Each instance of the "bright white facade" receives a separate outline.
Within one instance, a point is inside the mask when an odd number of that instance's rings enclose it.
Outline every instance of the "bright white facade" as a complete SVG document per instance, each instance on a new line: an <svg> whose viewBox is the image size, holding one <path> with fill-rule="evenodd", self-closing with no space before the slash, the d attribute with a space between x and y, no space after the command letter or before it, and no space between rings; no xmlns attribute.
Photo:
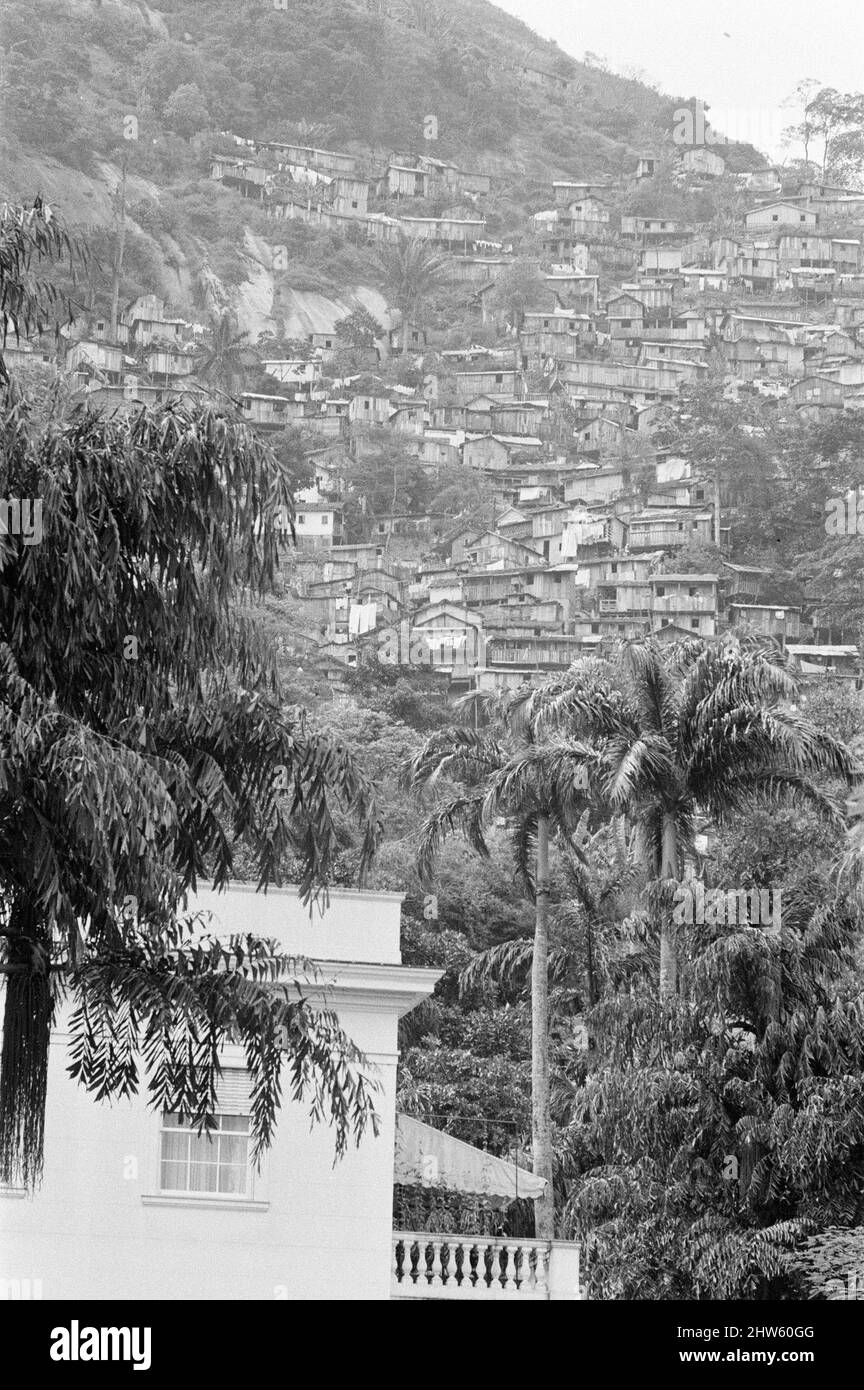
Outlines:
<svg viewBox="0 0 864 1390"><path fill-rule="evenodd" d="M48 1299L387 1300L391 1293L392 1205L398 1019L432 991L439 972L400 966L400 894L333 890L328 911L310 917L293 888L258 894L251 885L236 884L223 894L201 891L188 907L213 911L218 933L248 932L277 940L284 951L311 956L320 964L321 982L304 993L335 1009L346 1032L378 1068L380 1134L367 1136L334 1167L333 1131L310 1123L306 1105L289 1101L286 1076L276 1136L259 1174L246 1169L242 1049L227 1049L223 1065L233 1069L226 1082L224 1136L203 1150L139 1098L132 1103L99 1104L66 1075L66 1038L61 1018L52 1046L47 1112L44 1180L34 1196L0 1191L0 1289L29 1281L32 1295Z"/></svg>

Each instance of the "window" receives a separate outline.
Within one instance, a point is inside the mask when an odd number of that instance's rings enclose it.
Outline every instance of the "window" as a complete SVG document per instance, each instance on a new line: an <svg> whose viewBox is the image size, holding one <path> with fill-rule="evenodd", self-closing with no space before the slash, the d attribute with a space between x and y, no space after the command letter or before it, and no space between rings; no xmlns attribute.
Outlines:
<svg viewBox="0 0 864 1390"><path fill-rule="evenodd" d="M657 598L665 596L665 588L662 586L658 586L656 590L656 594Z"/></svg>
<svg viewBox="0 0 864 1390"><path fill-rule="evenodd" d="M329 514L324 513L321 517L321 524L326 527L329 523Z"/></svg>
<svg viewBox="0 0 864 1390"><path fill-rule="evenodd" d="M690 623L691 629L698 630L699 624L699 618L692 618Z"/></svg>
<svg viewBox="0 0 864 1390"><path fill-rule="evenodd" d="M228 1197L246 1197L250 1195L250 1107L248 1074L242 1069L228 1069L223 1074L219 1085L220 1107L214 1130L197 1134L188 1115L163 1113L160 1140L160 1191L168 1193L216 1194Z"/></svg>
<svg viewBox="0 0 864 1390"><path fill-rule="evenodd" d="M496 384L503 384L503 374L498 373L500 374L496 374L495 379Z"/></svg>
<svg viewBox="0 0 864 1390"><path fill-rule="evenodd" d="M297 521L298 525L305 525L306 519L305 514L298 514Z"/></svg>
<svg viewBox="0 0 864 1390"><path fill-rule="evenodd" d="M358 207L358 203L355 199L351 204L352 209L357 209Z"/></svg>

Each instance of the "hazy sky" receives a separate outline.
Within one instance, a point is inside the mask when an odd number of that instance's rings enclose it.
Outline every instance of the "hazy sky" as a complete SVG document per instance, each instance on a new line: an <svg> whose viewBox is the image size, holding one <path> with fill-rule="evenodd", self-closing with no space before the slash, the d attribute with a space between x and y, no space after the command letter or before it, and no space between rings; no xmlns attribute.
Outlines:
<svg viewBox="0 0 864 1390"><path fill-rule="evenodd" d="M712 124L732 138L748 139L775 156L781 154L779 132L794 116L782 106L800 79L811 77L842 91L864 88L864 0L830 0L824 7L806 0L725 0L720 4L686 5L674 0L493 0L499 7L519 17L544 38L554 38L565 51L579 59L588 51L605 57L613 71L640 70L669 95L698 96L711 108Z"/></svg>

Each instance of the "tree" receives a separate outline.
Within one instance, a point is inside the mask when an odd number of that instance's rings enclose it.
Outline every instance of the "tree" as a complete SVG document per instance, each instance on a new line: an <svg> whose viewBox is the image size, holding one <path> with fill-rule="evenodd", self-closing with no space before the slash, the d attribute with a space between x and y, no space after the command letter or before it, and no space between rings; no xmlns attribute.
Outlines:
<svg viewBox="0 0 864 1390"><path fill-rule="evenodd" d="M733 641L720 645L691 641L667 651L650 643L627 645L615 665L588 659L575 665L569 673L525 697L526 716L539 727L566 731L571 737L585 739L604 761L600 790L613 811L626 813L639 830L641 857L651 884L660 940L660 994L665 1000L677 992L677 953L669 900L669 887L683 879L688 863L695 864L694 834L699 815L719 821L760 797L809 803L840 825L842 817L837 803L809 774L851 778L858 765L844 745L782 706L795 697L796 686L787 673L764 656Z"/></svg>
<svg viewBox="0 0 864 1390"><path fill-rule="evenodd" d="M519 259L505 270L504 274L496 280L492 296L495 307L506 315L507 322L517 329L521 326L524 313L531 308L542 308L545 302L551 302L551 296L543 278L538 260Z"/></svg>
<svg viewBox="0 0 864 1390"><path fill-rule="evenodd" d="M714 495L714 544L720 546L721 507L740 501L745 489L765 511L769 510L769 490L760 418L756 412L726 399L722 373L711 374L707 381L685 388L677 405L667 411L666 421L657 433L657 441L672 453L690 460L695 475L711 478Z"/></svg>
<svg viewBox="0 0 864 1390"><path fill-rule="evenodd" d="M0 382L8 379L2 353L10 332L19 340L21 334L39 333L61 316L71 321L71 304L68 296L60 293L51 270L66 260L73 271L77 262L85 268L88 258L83 248L71 240L50 207L37 196L32 205L19 206L5 205L0 213Z"/></svg>
<svg viewBox="0 0 864 1390"><path fill-rule="evenodd" d="M784 129L782 136L784 144L788 145L798 142L803 146L805 169L810 163L810 147L816 132L816 125L814 113L811 108L811 101L820 86L817 79L803 79L797 85L790 101L784 104L789 105L796 102L800 103L802 111L800 122Z"/></svg>
<svg viewBox="0 0 864 1390"><path fill-rule="evenodd" d="M332 1119L339 1151L372 1120L372 1098L359 1056L330 1012L317 1013L283 979L303 980L305 967L266 942L197 940L179 914L183 896L204 875L220 888L231 876L238 845L249 848L260 886L277 881L289 855L299 865L301 890L307 901L327 888L340 847L338 820L345 813L361 825L364 866L378 838L371 790L342 746L309 730L301 713L284 708L273 658L237 595L263 594L275 582L279 523L292 506L287 484L271 454L242 424L209 408L165 407L122 419L80 413L33 428L25 401L9 390L0 404L0 490L5 497L31 499L30 525L0 537L0 886L0 968L6 985L0 1082L0 1181L34 1183L41 1173L49 1038L56 1005L63 994L72 998L72 1073L99 1099L136 1093L142 1058L151 1105L190 1112L199 1128L212 1126L220 1044L233 1035L243 1042L252 1079L254 1141L259 1152L270 1140L280 1096L283 1047L293 1096L310 1099L313 1115ZM0 261L0 304L16 306L19 321L40 311L38 290L15 279L35 249L66 246L43 209L5 223Z"/></svg>
<svg viewBox="0 0 864 1390"><path fill-rule="evenodd" d="M668 555L661 565L661 572L681 574L687 573L698 574L715 574L720 575L723 556L718 546L708 542L702 543L692 542L681 547L672 555Z"/></svg>
<svg viewBox="0 0 864 1390"><path fill-rule="evenodd" d="M400 234L397 242L384 245L379 249L377 260L383 291L400 314L404 352L408 352L409 334L431 298L449 277L450 259L444 254L433 250L421 240Z"/></svg>
<svg viewBox="0 0 864 1390"><path fill-rule="evenodd" d="M427 471L415 457L407 452L399 439L386 429L373 427L361 438L354 439L355 456L343 465L341 473L346 489L345 510L346 525L354 532L362 532L377 519L394 515L415 515L426 509L429 481Z"/></svg>
<svg viewBox="0 0 864 1390"><path fill-rule="evenodd" d="M243 346L248 335L237 331L236 317L227 310L218 315L212 316L207 332L197 357L196 370L204 380L230 396L235 396L243 389L246 367L243 356Z"/></svg>
<svg viewBox="0 0 864 1390"><path fill-rule="evenodd" d="M168 128L174 131L183 138L188 140L197 133L209 127L211 120L204 96L195 83L184 83L176 88L166 102L163 111L163 119Z"/></svg>
<svg viewBox="0 0 864 1390"><path fill-rule="evenodd" d="M774 935L741 923L697 926L682 943L685 989L680 998L661 1003L641 971L624 983L607 985L589 1018L594 1048L556 1092L561 1174L570 1192L562 1219L566 1233L583 1241L583 1266L591 1297L605 1299L795 1298L793 1247L804 1234L841 1221L855 1226L861 1221L861 1031L856 1021L864 1002L856 956L861 944L860 917L853 899L836 889L837 834L813 811L767 807L732 819L717 839L715 883L783 884L783 927Z"/></svg>
<svg viewBox="0 0 864 1390"><path fill-rule="evenodd" d="M309 453L319 442L317 438L293 426L287 426L284 430L270 437L268 442L286 477L293 492L311 485L314 481L314 470L309 461Z"/></svg>
<svg viewBox="0 0 864 1390"><path fill-rule="evenodd" d="M832 88L825 87L815 92L807 102L805 119L812 123L814 133L822 141L822 179L827 178L832 165L832 160L836 141L856 130L859 134L864 122L864 95L848 93L842 94Z"/></svg>
<svg viewBox="0 0 864 1390"><path fill-rule="evenodd" d="M282 334L269 331L262 331L257 336L256 342L259 353L264 360L284 359L297 361L308 362L319 357L318 351L308 340L286 337Z"/></svg>
<svg viewBox="0 0 864 1390"><path fill-rule="evenodd" d="M637 964L634 932L644 924L644 916L634 896L644 883L644 870L637 855L635 831L628 829L622 816L600 825L593 833L588 831L589 812L584 812L570 843L559 841L561 892L565 895L556 915L557 942L549 952L550 979L555 988L551 997L552 1009L560 1017L568 1010L594 1007L607 987L630 975ZM493 982L518 982L531 963L531 942L524 937L497 944L474 955L459 977L462 988L468 990Z"/></svg>
<svg viewBox="0 0 864 1390"><path fill-rule="evenodd" d="M433 733L408 766L410 784L418 788L434 787L444 779L460 788L431 811L422 828L418 856L421 878L428 882L438 850L450 834L461 833L476 852L488 858L487 832L499 817L506 817L512 827L516 866L534 901L535 915L531 963L532 1152L534 1172L546 1181L545 1193L535 1204L536 1236L541 1239L553 1239L555 1214L550 1103L549 1046L549 962L550 834L569 836L577 826L587 798L580 788L580 769L592 761L591 750L580 744L537 743L531 719L516 717L510 704L475 701L468 702L493 717L483 730L456 726Z"/></svg>
<svg viewBox="0 0 864 1390"><path fill-rule="evenodd" d="M344 318L336 322L333 329L337 337L352 347L360 349L374 347L377 341L383 337L385 332L383 327L365 307L359 306Z"/></svg>

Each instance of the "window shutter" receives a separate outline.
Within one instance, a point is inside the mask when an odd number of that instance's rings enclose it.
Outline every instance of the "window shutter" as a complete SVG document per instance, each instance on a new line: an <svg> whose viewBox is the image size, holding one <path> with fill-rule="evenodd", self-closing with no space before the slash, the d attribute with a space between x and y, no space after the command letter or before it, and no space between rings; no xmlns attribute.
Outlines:
<svg viewBox="0 0 864 1390"><path fill-rule="evenodd" d="M249 1114L251 1110L251 1080L247 1070L239 1068L229 1068L224 1070L217 1087L217 1112L231 1114Z"/></svg>

